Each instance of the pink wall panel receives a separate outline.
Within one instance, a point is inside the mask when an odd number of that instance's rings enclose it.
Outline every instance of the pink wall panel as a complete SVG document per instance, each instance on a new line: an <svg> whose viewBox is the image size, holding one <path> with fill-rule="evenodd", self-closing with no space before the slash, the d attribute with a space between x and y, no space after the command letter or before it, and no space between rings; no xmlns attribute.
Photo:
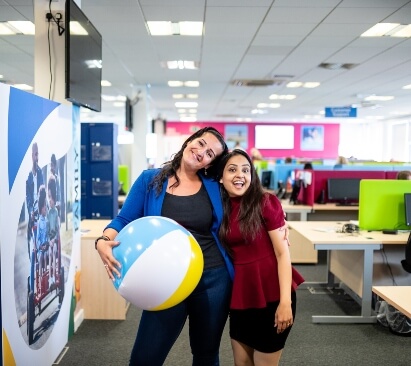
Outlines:
<svg viewBox="0 0 411 366"><path fill-rule="evenodd" d="M260 151L265 158L282 158L288 156L294 158L323 159L335 159L338 155L340 128L339 124L320 124L312 123L308 124L294 123L274 123L271 125L291 125L295 127L294 144L294 150L275 150L261 149ZM166 124L167 134L182 134L189 135L193 133L196 129L211 126L215 128L224 135L225 125L229 125L248 126L248 146L247 151L250 152L251 148L254 147L255 131L255 126L259 124L262 125L262 124L266 125L268 123L239 123L233 122L229 123L217 122L197 122L193 123L181 122L167 122ZM301 137L301 131L304 126L323 126L324 130L324 149L321 151L303 151L300 149Z"/></svg>

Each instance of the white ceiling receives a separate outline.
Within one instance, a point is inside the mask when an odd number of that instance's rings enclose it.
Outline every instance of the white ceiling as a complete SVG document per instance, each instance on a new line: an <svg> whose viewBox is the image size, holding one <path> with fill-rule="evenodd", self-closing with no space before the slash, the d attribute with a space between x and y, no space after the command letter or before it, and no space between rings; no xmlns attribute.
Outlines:
<svg viewBox="0 0 411 366"><path fill-rule="evenodd" d="M169 121L179 120L172 93L199 93L197 120L202 121L233 121L237 118L250 118L254 121L274 122L337 121L317 115L327 106L346 106L360 103L370 94L395 96L394 100L359 108L358 115L361 119L382 117L389 121L399 115L411 117L411 90L403 90L403 86L411 84L411 38L359 38L360 34L379 22L411 23L411 0L116 0L81 0L81 8L103 36L103 78L111 82L113 86L102 88L105 95L125 95L132 97L140 90L148 90L154 113ZM0 72L7 82L34 84L34 36L0 36ZM150 20L193 21L204 21L205 34L201 37L152 37L147 32L145 22ZM33 20L33 0L0 0L0 21L13 20ZM257 116L250 113L261 102L270 103L269 94L297 94L297 99L281 102L281 108L268 110L267 114ZM181 59L201 62L199 70L167 70L161 67L160 62ZM96 120L115 121L124 120L124 111L104 101L102 112L97 114ZM269 87L240 87L229 84L233 79L277 79L281 82ZM322 84L316 89L290 89L285 86L288 81L318 81ZM168 88L167 80L199 80L200 88ZM321 62L334 63L354 63L359 65L350 70L328 70L317 67Z"/></svg>

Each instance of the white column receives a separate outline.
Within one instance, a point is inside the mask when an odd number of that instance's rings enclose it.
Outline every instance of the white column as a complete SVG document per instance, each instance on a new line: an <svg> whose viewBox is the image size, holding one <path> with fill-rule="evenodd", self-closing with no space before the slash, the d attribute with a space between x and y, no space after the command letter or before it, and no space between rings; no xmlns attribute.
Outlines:
<svg viewBox="0 0 411 366"><path fill-rule="evenodd" d="M133 124L134 142L132 150L132 154L131 181L132 183L138 177L143 170L147 169L148 165L146 154L146 134L151 132L151 124L150 107L149 92L145 86L139 90L139 100L133 108Z"/></svg>
<svg viewBox="0 0 411 366"><path fill-rule="evenodd" d="M49 23L46 19L46 15L49 11L49 1L43 0L34 0L34 18L36 31L35 31L34 74L34 94L62 103L66 104L65 95L65 34L59 35L57 24L53 20ZM58 13L62 13L62 26L66 28L65 13L65 0L60 0L56 1L52 1L51 6L52 14ZM49 38L50 40L50 54L49 51Z"/></svg>

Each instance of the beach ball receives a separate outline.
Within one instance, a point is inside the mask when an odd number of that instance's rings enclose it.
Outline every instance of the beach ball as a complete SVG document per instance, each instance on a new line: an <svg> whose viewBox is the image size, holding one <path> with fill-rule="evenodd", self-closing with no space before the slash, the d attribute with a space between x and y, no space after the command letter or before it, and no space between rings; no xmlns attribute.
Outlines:
<svg viewBox="0 0 411 366"><path fill-rule="evenodd" d="M128 301L141 309L155 311L169 308L181 302L194 290L202 275L204 264L201 248L191 233L172 219L159 216L148 216L133 221L123 228L114 239L121 243L113 249L113 255L121 264L121 279L115 276L114 285L119 294Z"/></svg>

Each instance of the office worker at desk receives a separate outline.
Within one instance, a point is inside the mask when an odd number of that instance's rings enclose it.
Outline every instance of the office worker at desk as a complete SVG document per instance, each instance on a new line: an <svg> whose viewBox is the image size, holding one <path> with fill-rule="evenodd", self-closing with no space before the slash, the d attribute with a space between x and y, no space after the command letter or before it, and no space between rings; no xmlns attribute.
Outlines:
<svg viewBox="0 0 411 366"><path fill-rule="evenodd" d="M295 288L305 280L291 265L288 241L280 231L285 224L282 206L276 196L264 191L253 165L251 158L243 150L234 150L222 159L220 178L224 209L224 216L220 231L220 237L233 259L235 273L230 308L230 334L234 357L235 365L278 365L285 343L294 321L296 306Z"/></svg>

